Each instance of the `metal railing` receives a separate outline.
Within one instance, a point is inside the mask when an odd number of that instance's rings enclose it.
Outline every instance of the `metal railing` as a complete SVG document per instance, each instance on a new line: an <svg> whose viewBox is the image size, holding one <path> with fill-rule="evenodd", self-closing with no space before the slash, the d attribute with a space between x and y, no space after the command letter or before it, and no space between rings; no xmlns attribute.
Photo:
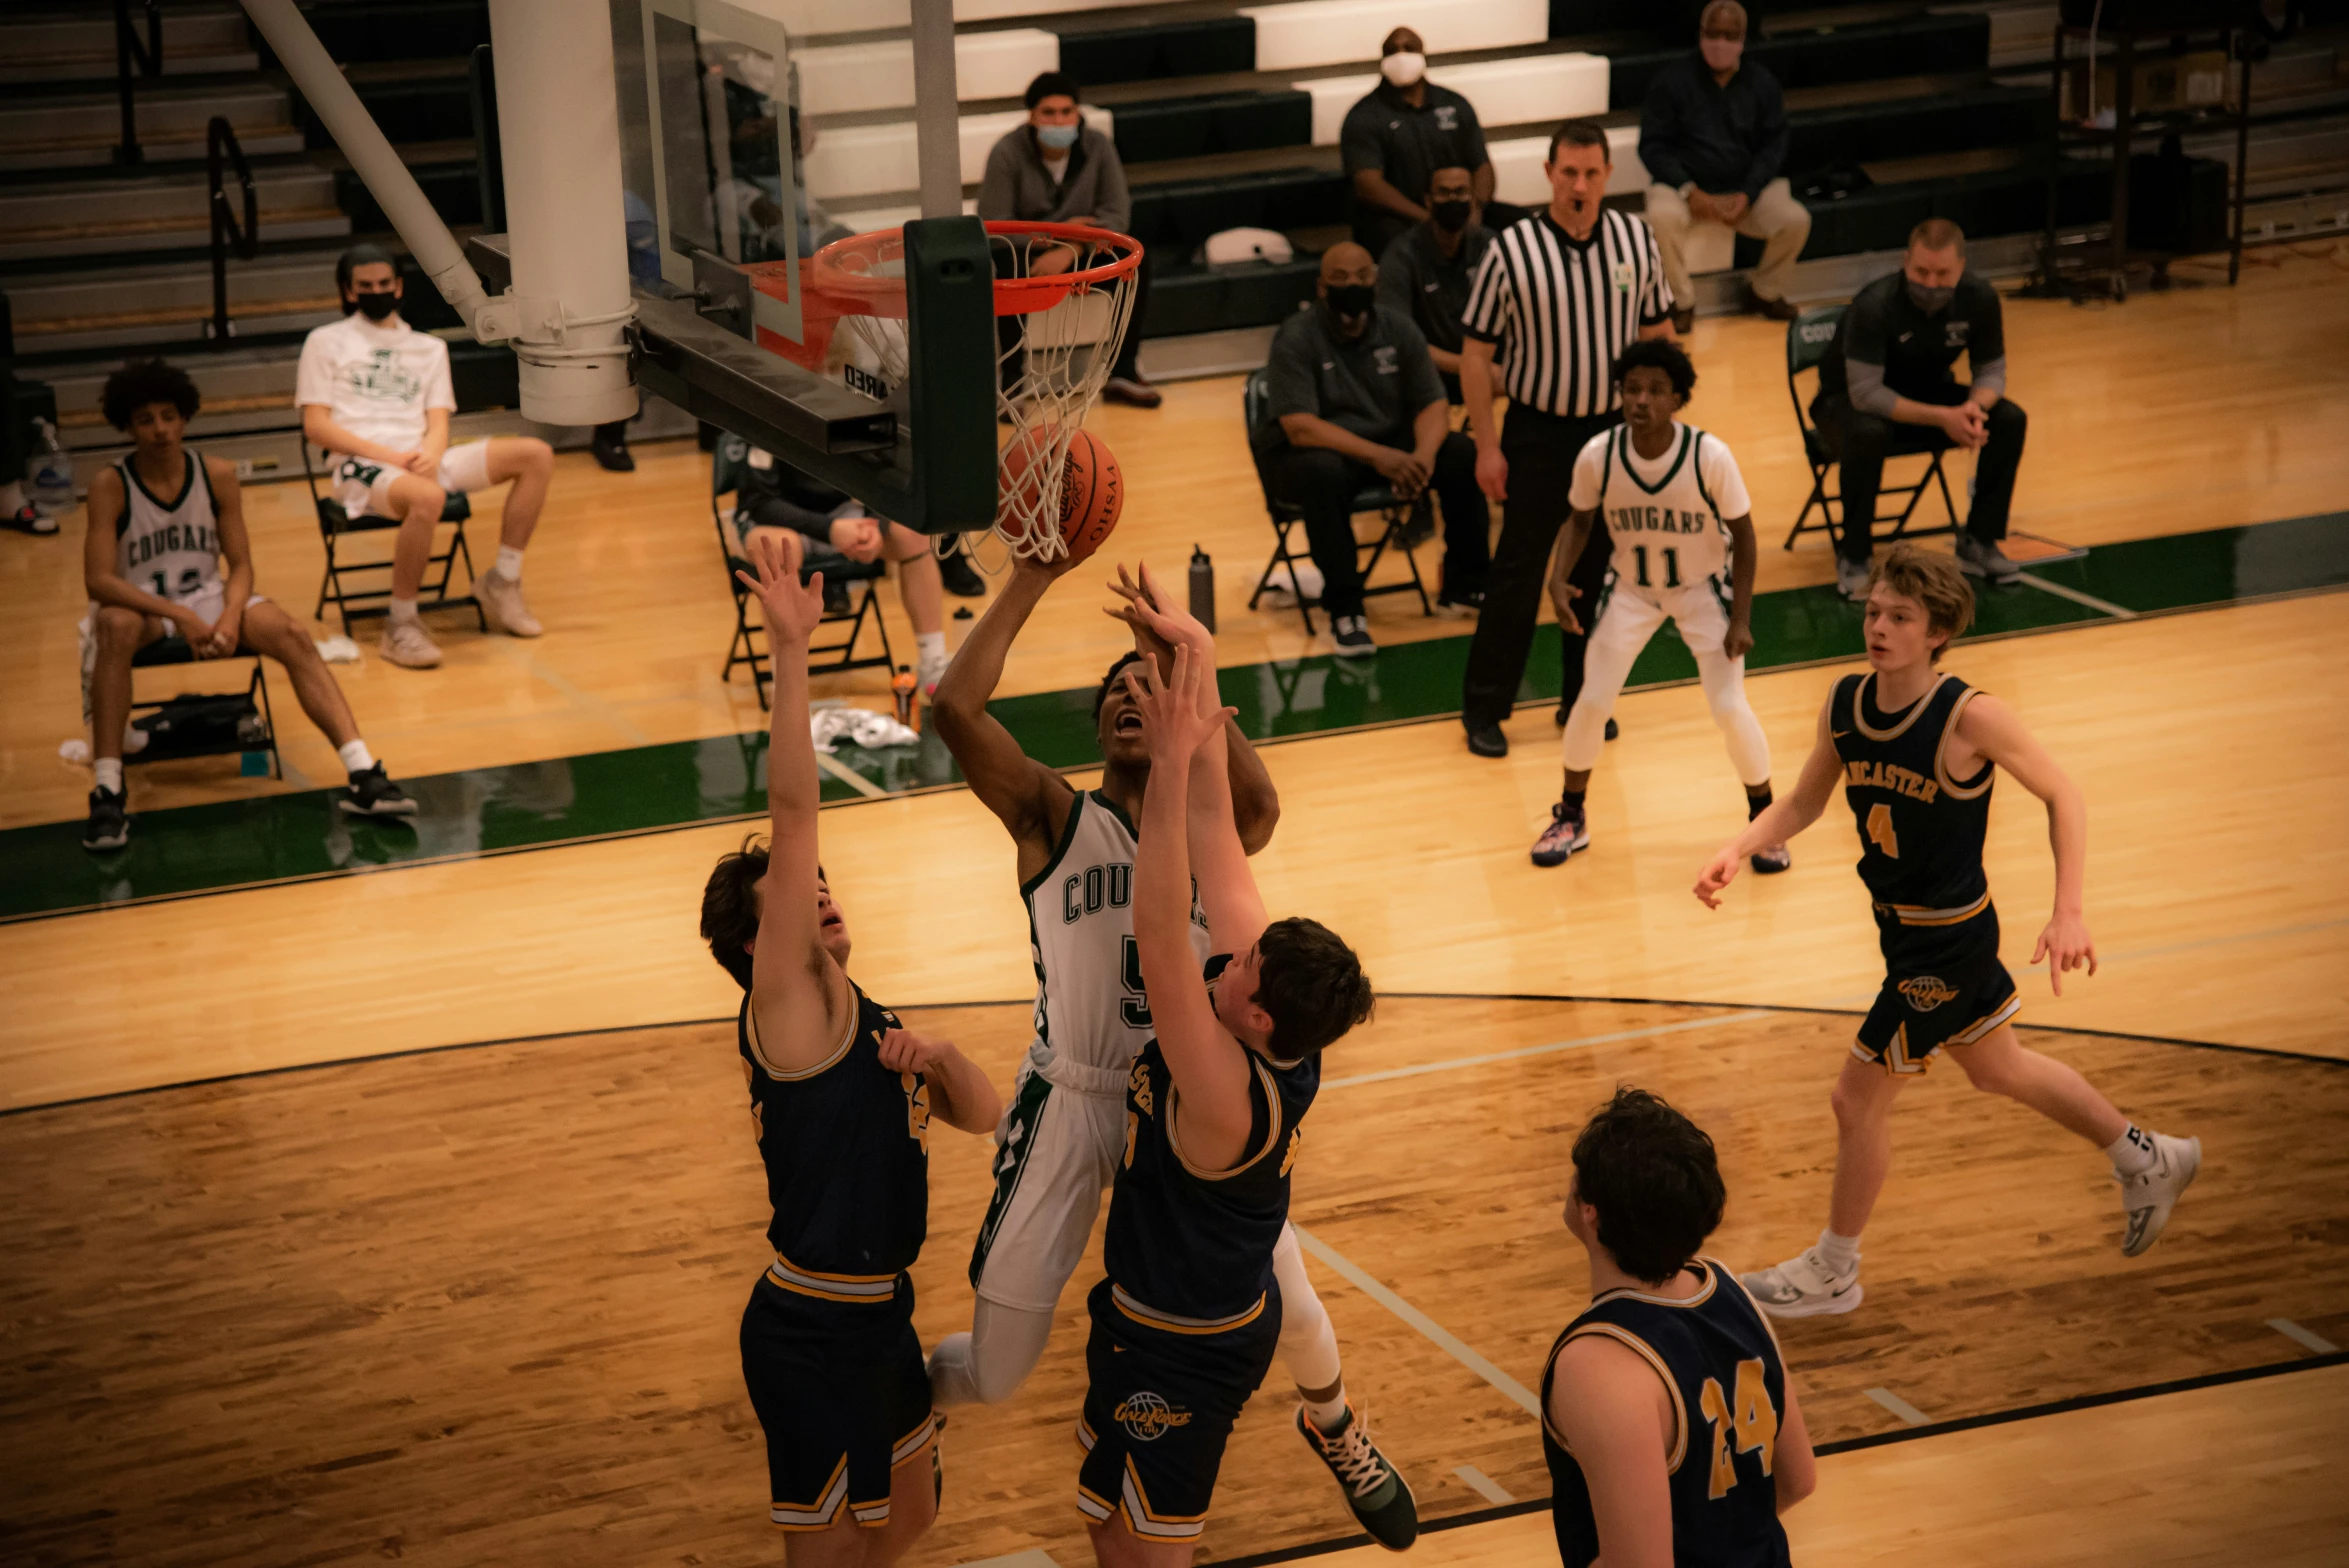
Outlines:
<svg viewBox="0 0 2349 1568"><path fill-rule="evenodd" d="M230 319L227 288L227 261L231 250L239 259L252 260L257 253L259 238L257 198L248 161L227 118L216 115L209 120L207 132L207 173L213 308L205 329L208 341L221 346L234 336L234 322ZM242 221L232 213L224 175L231 164L242 193Z"/></svg>
<svg viewBox="0 0 2349 1568"><path fill-rule="evenodd" d="M143 151L137 138L133 71L150 78L160 76L163 62L161 13L156 0L139 0L147 22L143 41L132 24L132 0L115 0L115 32L120 120L120 139L113 153L116 163L133 166L143 162Z"/></svg>

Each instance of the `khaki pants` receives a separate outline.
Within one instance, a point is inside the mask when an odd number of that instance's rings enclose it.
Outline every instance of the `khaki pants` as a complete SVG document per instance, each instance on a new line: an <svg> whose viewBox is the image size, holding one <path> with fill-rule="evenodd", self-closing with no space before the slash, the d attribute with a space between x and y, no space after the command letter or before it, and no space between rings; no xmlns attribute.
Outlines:
<svg viewBox="0 0 2349 1568"><path fill-rule="evenodd" d="M1789 275L1807 240L1812 222L1808 209L1793 197L1788 180L1780 177L1768 183L1735 227L1738 233L1765 241L1765 253L1750 282L1755 294L1769 300L1784 299ZM1685 238L1693 220L1685 198L1676 188L1651 184L1646 193L1645 217L1655 234L1676 309L1692 309L1695 299L1694 283L1684 260Z"/></svg>

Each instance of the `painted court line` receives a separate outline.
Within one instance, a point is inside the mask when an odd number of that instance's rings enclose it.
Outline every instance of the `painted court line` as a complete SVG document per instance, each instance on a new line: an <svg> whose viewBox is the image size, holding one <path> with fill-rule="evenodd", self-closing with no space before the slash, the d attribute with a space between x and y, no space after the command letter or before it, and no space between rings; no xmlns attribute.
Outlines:
<svg viewBox="0 0 2349 1568"><path fill-rule="evenodd" d="M1527 1412L1538 1417L1540 1406L1535 1395L1461 1340L1307 1230L1291 1224L1303 1249L1324 1263Z"/></svg>
<svg viewBox="0 0 2349 1568"><path fill-rule="evenodd" d="M991 1558L977 1560L961 1565L961 1568L1060 1568L1054 1558L1042 1548L1032 1548Z"/></svg>
<svg viewBox="0 0 2349 1568"><path fill-rule="evenodd" d="M2265 1321L2270 1328L2317 1354L2329 1354L2335 1352L2340 1348L2319 1335L2290 1319L2274 1318Z"/></svg>
<svg viewBox="0 0 2349 1568"><path fill-rule="evenodd" d="M1474 1466L1468 1465L1455 1466L1454 1473L1486 1500L1497 1505L1506 1505L1517 1501L1513 1495Z"/></svg>
<svg viewBox="0 0 2349 1568"><path fill-rule="evenodd" d="M2019 581L2047 593L2104 613L2117 619L2128 620L2139 618L2139 613L2114 603L2024 571L2019 576Z"/></svg>
<svg viewBox="0 0 2349 1568"><path fill-rule="evenodd" d="M1324 1079L1319 1087L1322 1091L1532 1058L1578 1048L1707 1029L1773 1017L1769 1009L1751 1009L1718 1016L1601 1034L1504 1051L1456 1058L1367 1073Z"/></svg>
<svg viewBox="0 0 2349 1568"><path fill-rule="evenodd" d="M821 749L814 754L820 769L852 787L867 798L880 799L889 798L890 792Z"/></svg>
<svg viewBox="0 0 2349 1568"><path fill-rule="evenodd" d="M1918 1409L1887 1389L1880 1387L1873 1387L1864 1391L1869 1398L1910 1426L1921 1426L1930 1424L1930 1418Z"/></svg>

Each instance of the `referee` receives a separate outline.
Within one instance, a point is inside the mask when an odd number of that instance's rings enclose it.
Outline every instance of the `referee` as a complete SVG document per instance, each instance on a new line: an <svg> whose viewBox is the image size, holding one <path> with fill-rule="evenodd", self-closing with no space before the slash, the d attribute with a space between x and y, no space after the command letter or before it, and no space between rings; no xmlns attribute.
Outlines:
<svg viewBox="0 0 2349 1568"><path fill-rule="evenodd" d="M1488 497L1503 504L1503 524L1464 680L1463 718L1469 749L1480 756L1505 757L1509 746L1502 726L1511 714L1530 647L1551 550L1570 509L1568 494L1575 459L1590 438L1620 421L1612 362L1635 339L1672 336L1672 300L1653 233L1640 218L1601 206L1612 168L1605 132L1593 119L1573 119L1553 133L1546 170L1553 194L1549 207L1503 230L1487 251L1471 286L1464 315L1460 378L1478 449L1476 479ZM1595 528L1570 577L1586 607L1597 603L1611 549L1604 525ZM1560 723L1582 687L1584 637L1562 631L1564 682ZM1496 349L1510 407L1497 437L1484 413L1493 406Z"/></svg>

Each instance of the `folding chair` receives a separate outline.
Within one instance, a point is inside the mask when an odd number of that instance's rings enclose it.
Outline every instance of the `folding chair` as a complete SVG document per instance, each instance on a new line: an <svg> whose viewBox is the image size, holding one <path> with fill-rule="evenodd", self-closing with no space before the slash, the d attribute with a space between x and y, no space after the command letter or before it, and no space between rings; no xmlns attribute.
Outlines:
<svg viewBox="0 0 2349 1568"><path fill-rule="evenodd" d="M126 764L204 756L265 752L270 760L271 776L282 779L284 775L261 654L241 651L207 663L224 664L234 661L250 661L252 668L243 695L260 713L260 734L242 734L234 741L208 745L151 745L124 757ZM134 673L139 669L197 663L191 644L176 633L151 641L135 653L131 662ZM134 722L141 713L156 713L171 707L170 699L139 701L134 692L128 715ZM236 695L233 691L187 694L224 697Z"/></svg>
<svg viewBox="0 0 2349 1568"><path fill-rule="evenodd" d="M1384 523L1375 541L1356 541L1357 549L1370 551L1360 566L1365 598L1404 592L1416 592L1424 615L1433 613L1417 564L1413 545L1408 532L1415 510L1430 501L1424 494L1415 503L1398 500L1390 487L1382 483L1360 489L1350 502L1352 513L1379 512ZM1310 551L1292 549L1291 529L1303 524L1304 510L1275 497L1259 462L1256 473L1276 535L1275 549L1247 604L1253 611L1283 566L1288 566L1291 587L1297 584L1296 564L1310 559ZM1260 367L1248 375L1243 384L1243 411L1247 430L1255 431L1269 397L1268 372ZM1409 579L1375 587L1366 584L1390 547L1406 562ZM1314 635L1315 627L1309 602L1300 591L1295 596L1306 635Z"/></svg>
<svg viewBox="0 0 2349 1568"><path fill-rule="evenodd" d="M757 574L754 565L746 559L721 497L737 497L749 469L749 443L743 437L721 432L713 454L711 509L734 606L735 627L721 679L730 681L733 669L748 664L762 711L769 707L772 676L764 626L748 616L753 595L736 573ZM822 547L811 547L811 559L802 560L802 582L819 569L825 574L827 591L836 585L861 584L861 592L852 592L850 609L827 608L818 625L847 627L845 639L810 645L810 674L828 674L873 667L894 668L893 654L876 595L879 581L887 575L884 560L859 563ZM868 624L879 640L879 653L859 655L858 650Z"/></svg>
<svg viewBox="0 0 2349 1568"><path fill-rule="evenodd" d="M1786 353L1788 382L1806 457L1813 476L1811 491L1783 547L1790 550L1801 533L1831 530L1841 494L1827 492L1827 474L1839 464L1811 419L1797 377L1816 368L1825 357L1846 307L1838 305L1806 310L1788 325ZM1929 458L1928 466L1915 484L1903 485L1881 484L1878 497L1908 497L1888 532L1876 531L1887 520L1880 511L1871 521L1871 535L1876 543L1954 533L1960 525L1943 468L1947 445L1929 428L1898 425L1886 457L1921 455ZM1929 486L1939 487L1949 519L1947 525L1910 530L1911 519ZM1821 521L1808 521L1816 509Z"/></svg>
<svg viewBox="0 0 2349 1568"><path fill-rule="evenodd" d="M312 460L311 442L304 438L300 444L306 479L321 532L326 564L313 617L322 619L326 605L334 604L346 632L353 621L389 614L391 557L352 560L343 549L356 535L398 530L400 519L368 513L353 518L337 500L319 493L320 475ZM467 569L469 589L475 574L466 537L466 525L472 515L468 496L450 493L447 497L439 523L454 526L446 546L428 555L419 602L423 610L472 607L482 630L487 631L486 618L470 591L462 595L449 592L454 565L461 558ZM372 571L384 573L381 586L352 587L345 579Z"/></svg>

